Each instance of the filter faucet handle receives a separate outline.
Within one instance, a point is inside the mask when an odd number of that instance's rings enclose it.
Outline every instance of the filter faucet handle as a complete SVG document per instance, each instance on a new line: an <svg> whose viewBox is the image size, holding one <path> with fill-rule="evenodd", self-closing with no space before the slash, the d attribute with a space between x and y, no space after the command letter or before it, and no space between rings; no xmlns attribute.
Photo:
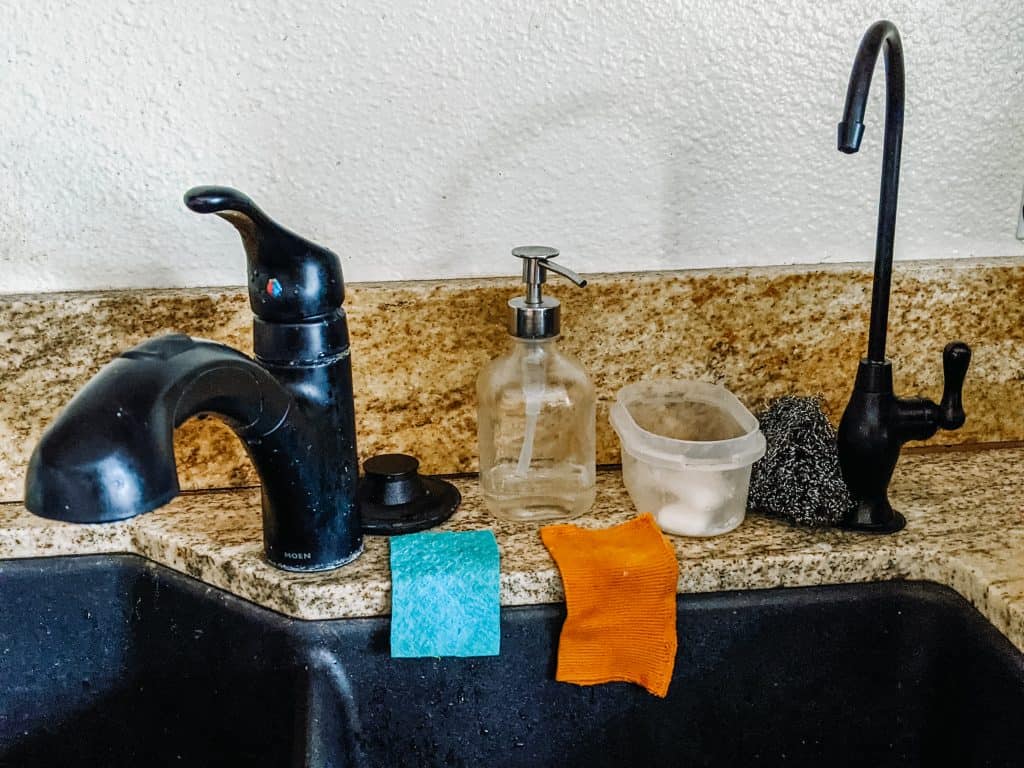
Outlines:
<svg viewBox="0 0 1024 768"><path fill-rule="evenodd" d="M945 347L943 355L944 381L944 390L941 401L938 407L939 413L939 427L946 430L956 430L965 423L966 417L963 406L962 395L963 385L971 358L971 351L967 344L958 341L950 343Z"/></svg>

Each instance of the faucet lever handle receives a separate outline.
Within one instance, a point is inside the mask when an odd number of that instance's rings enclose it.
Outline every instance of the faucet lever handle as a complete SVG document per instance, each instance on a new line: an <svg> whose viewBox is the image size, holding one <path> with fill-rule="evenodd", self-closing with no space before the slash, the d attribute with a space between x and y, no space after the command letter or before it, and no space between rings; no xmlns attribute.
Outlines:
<svg viewBox="0 0 1024 768"><path fill-rule="evenodd" d="M966 417L962 400L962 389L972 354L968 345L960 340L946 345L943 354L944 389L941 401L939 405L940 427L947 430L954 430L959 428L965 423Z"/></svg>
<svg viewBox="0 0 1024 768"><path fill-rule="evenodd" d="M241 236L248 263L248 281L250 304L255 315L263 321L273 323L306 323L337 312L344 299L344 283L340 261L333 252L292 232L271 219L247 195L233 188L216 186L201 186L190 189L185 195L185 204L192 211L204 214L214 213L229 222Z"/></svg>

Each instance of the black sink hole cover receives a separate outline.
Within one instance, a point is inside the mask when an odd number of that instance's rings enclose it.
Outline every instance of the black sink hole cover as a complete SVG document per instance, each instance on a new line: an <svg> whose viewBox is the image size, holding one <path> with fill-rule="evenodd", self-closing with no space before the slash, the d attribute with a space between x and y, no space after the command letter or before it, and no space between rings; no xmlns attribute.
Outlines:
<svg viewBox="0 0 1024 768"><path fill-rule="evenodd" d="M416 458L403 454L381 454L365 461L357 495L364 533L374 535L397 535L421 531L437 526L450 518L461 502L461 494L453 484L437 477L418 475L419 462Z"/></svg>

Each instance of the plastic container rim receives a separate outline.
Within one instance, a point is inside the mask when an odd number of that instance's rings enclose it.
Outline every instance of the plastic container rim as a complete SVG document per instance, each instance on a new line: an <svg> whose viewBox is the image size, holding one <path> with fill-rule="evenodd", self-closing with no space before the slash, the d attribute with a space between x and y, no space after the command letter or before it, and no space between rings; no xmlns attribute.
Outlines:
<svg viewBox="0 0 1024 768"><path fill-rule="evenodd" d="M610 410L609 419L619 438L622 450L633 458L666 468L713 470L725 471L751 465L765 454L766 443L758 421L736 396L722 385L690 380L655 379L628 385L620 389ZM627 403L632 402L630 395L642 388L652 387L664 386L667 395L674 388L688 399L721 408L734 417L746 433L737 437L720 440L698 441L679 440L648 431L639 426L629 411ZM697 458L687 455L686 450L698 447L721 448L724 456L711 458ZM645 446L636 443L644 441L679 447L680 452L666 452L653 445Z"/></svg>

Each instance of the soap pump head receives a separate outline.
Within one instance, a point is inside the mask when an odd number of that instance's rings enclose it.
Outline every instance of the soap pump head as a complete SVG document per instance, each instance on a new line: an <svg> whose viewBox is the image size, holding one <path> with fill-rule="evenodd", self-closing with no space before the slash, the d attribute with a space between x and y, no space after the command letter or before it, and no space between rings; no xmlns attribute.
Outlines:
<svg viewBox="0 0 1024 768"><path fill-rule="evenodd" d="M560 255L557 249L545 246L523 246L512 249L512 255L523 260L523 282L527 287L525 297L519 297L509 300L508 304L510 309L508 325L509 334L524 339L542 339L556 337L560 332L560 303L557 299L542 296L542 288L549 270L565 277L580 287L586 287L587 281L573 271L550 260Z"/></svg>

